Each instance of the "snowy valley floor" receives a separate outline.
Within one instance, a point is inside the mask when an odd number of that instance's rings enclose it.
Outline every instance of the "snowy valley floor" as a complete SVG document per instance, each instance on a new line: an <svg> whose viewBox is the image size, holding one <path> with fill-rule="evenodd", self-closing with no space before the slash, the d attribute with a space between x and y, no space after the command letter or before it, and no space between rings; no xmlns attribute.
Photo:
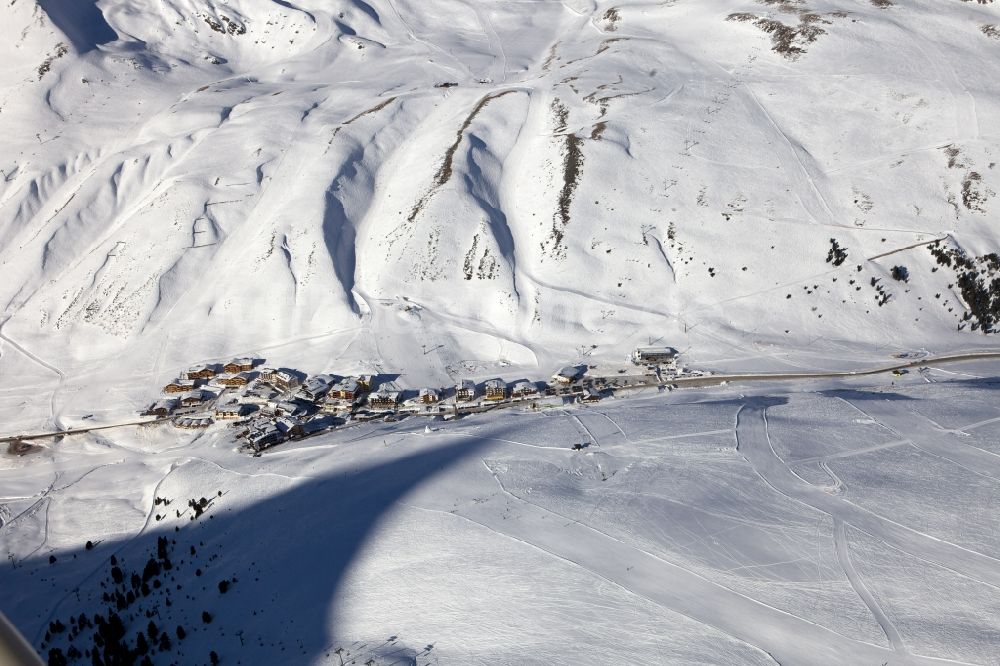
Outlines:
<svg viewBox="0 0 1000 666"><path fill-rule="evenodd" d="M238 454L225 427L195 435L166 427L128 428L69 438L23 457L0 455L0 605L41 652L94 649L94 627L80 627L79 615L119 616L126 630L120 642L134 647L140 631L153 663L208 663L212 650L227 664L321 663L326 664L883 664L1000 663L1000 483L1000 363L978 361L909 375L689 389L535 413L510 411L446 423L421 420L363 425L279 448L257 459ZM205 497L209 504L197 518L188 503ZM590 440L594 445L574 453L571 444Z"/></svg>

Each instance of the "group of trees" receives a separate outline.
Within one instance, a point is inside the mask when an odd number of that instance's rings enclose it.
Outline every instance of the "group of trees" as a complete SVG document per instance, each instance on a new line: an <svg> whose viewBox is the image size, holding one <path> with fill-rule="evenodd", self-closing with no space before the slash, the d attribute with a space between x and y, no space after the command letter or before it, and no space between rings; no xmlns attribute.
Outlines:
<svg viewBox="0 0 1000 666"><path fill-rule="evenodd" d="M960 329L968 325L972 331L981 330L985 333L994 333L1000 323L1000 264L1000 256L996 253L989 253L979 257L972 257L960 248L945 248L938 241L928 247L939 266L950 268L956 273L956 282L967 309L962 318L964 322L959 324Z"/></svg>
<svg viewBox="0 0 1000 666"><path fill-rule="evenodd" d="M56 619L50 623L41 646L43 651L47 648L48 664L60 666L76 663L90 663L96 666L152 666L154 655L171 651L188 636L188 631L181 623L166 629L160 609L171 606L170 595L172 589L181 590L181 584L169 585L177 568L170 555L177 542L160 535L156 542L155 552L151 553L140 570L129 568L117 555L111 555L107 563L107 576L100 584L104 590L100 596L106 607L92 614L81 613L66 620ZM237 580L227 578L218 583L218 592L224 595ZM163 597L138 610L133 606L145 597ZM201 613L202 624L209 625L214 617L206 610ZM219 656L213 649L207 657L212 665L221 663ZM209 503L206 499L192 502L203 510ZM94 549L93 542L88 542L86 550ZM195 556L197 550L192 546L190 555Z"/></svg>

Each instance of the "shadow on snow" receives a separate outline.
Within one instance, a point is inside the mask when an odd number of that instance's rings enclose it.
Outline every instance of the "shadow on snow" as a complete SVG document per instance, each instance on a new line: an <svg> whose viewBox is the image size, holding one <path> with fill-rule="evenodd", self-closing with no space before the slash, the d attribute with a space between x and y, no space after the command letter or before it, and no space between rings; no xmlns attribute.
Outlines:
<svg viewBox="0 0 1000 666"><path fill-rule="evenodd" d="M117 34L106 21L95 0L38 0L38 4L55 26L66 35L77 52L82 53L92 50L103 44L117 40Z"/></svg>
<svg viewBox="0 0 1000 666"><path fill-rule="evenodd" d="M57 551L58 561L49 564L47 553L16 563L0 563L4 610L45 658L53 645L67 653L72 645L81 652L94 648L95 626L78 631L78 615L117 614L127 630L121 644L134 649L138 631L144 631L152 663L208 663L211 650L251 663L297 663L329 656L338 647L368 655L358 663L392 653L392 660L410 663L422 653L399 643L389 627L379 643L361 647L338 641L343 637L329 635L331 625L337 616L336 599L346 573L373 532L396 502L420 484L483 446L483 440L463 438L456 443L432 448L358 470L304 482L243 509L227 510L217 491L229 488L205 488L202 492L212 501L198 520L174 519L176 508L192 513L185 497L175 497L166 511L171 518L128 540L101 543L74 551ZM147 627L151 619L159 632L169 632L170 648L159 652ZM158 537L165 537L166 559L157 558ZM66 629L52 635L52 622L58 620ZM184 627L185 639L176 638L176 626ZM115 575L112 556L121 572ZM203 612L212 616L206 624Z"/></svg>

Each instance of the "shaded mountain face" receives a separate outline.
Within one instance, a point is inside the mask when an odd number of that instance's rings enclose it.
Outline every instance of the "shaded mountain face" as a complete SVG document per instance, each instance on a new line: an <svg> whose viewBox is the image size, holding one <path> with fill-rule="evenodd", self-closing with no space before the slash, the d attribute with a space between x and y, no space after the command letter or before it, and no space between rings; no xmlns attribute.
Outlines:
<svg viewBox="0 0 1000 666"><path fill-rule="evenodd" d="M442 380L505 366L549 368L585 357L621 359L635 345L661 339L703 361L793 353L840 354L844 348L987 346L1000 308L1000 262L996 261L997 134L989 120L1000 113L1000 6L984 2L855 0L669 0L662 2L476 2L411 0L82 2L16 0L7 11L0 90L0 256L3 335L64 369L121 363L147 372L246 350L315 343L323 352L315 364L406 370L416 377Z"/></svg>
<svg viewBox="0 0 1000 666"><path fill-rule="evenodd" d="M116 40L118 36L107 22L94 0L38 0L37 4L54 28L65 35L77 52L83 53Z"/></svg>

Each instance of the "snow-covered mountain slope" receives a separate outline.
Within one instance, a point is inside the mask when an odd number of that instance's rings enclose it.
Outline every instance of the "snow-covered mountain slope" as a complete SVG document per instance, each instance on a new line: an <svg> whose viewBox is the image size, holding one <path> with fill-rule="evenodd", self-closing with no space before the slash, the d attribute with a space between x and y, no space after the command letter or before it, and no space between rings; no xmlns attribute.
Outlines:
<svg viewBox="0 0 1000 666"><path fill-rule="evenodd" d="M908 348L954 349L987 346L1000 295L989 287L997 271L996 191L1000 189L995 119L1000 113L1000 5L959 0L668 0L656 2L393 0L205 0L14 0L5 10L0 97L0 303L3 307L0 373L10 376L120 372L165 376L190 362L271 348L292 356L308 371L362 369L404 372L403 383L494 372L505 365L542 370L584 356L619 359L637 343L660 340L717 366L832 365L844 354L869 358ZM936 257L924 243L940 240Z"/></svg>

